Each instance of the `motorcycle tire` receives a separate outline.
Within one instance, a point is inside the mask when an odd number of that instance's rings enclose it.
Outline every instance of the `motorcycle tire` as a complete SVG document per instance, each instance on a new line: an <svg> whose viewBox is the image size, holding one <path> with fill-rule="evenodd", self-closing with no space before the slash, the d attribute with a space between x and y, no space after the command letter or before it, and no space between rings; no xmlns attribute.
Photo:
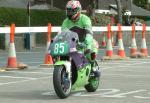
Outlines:
<svg viewBox="0 0 150 103"><path fill-rule="evenodd" d="M99 85L100 77L101 76L93 76L89 77L89 82L86 86L85 84L85 89L89 92L95 92L97 89ZM100 69L98 64L97 61L93 61L95 62L95 67L97 67L98 71Z"/></svg>
<svg viewBox="0 0 150 103"><path fill-rule="evenodd" d="M70 95L72 84L71 85L71 80L69 80L67 76L68 74L66 71L66 70L65 66L61 65L59 66L55 66L54 68L53 77L53 81L54 89L58 97L62 99L68 97Z"/></svg>

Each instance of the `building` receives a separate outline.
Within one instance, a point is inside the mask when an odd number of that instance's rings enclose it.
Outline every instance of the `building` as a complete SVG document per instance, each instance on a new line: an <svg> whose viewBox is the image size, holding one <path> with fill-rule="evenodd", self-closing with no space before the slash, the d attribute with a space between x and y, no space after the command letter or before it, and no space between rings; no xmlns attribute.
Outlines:
<svg viewBox="0 0 150 103"><path fill-rule="evenodd" d="M26 8L27 6L28 1L31 1L32 3L32 5L31 10L32 8L35 9L49 9L58 10L62 9L60 10L65 10L65 7L68 0L0 0L0 7L7 7L22 8ZM116 0L95 0L96 4L97 4L96 7L96 12L99 13L113 14L117 14L116 9L117 11ZM143 16L150 16L150 11L146 10L136 6L137 5L132 4L132 0L121 0L121 2L123 10L126 10L128 15ZM81 2L82 8L83 10L87 10L87 6L88 7L90 3L91 5L91 0L78 0Z"/></svg>
<svg viewBox="0 0 150 103"><path fill-rule="evenodd" d="M124 10L126 10L126 15L142 16L150 16L150 11L146 10L142 8L138 7L132 3L132 0L121 0L122 8ZM99 13L104 13L108 14L108 13L110 14L115 13L116 15L117 11L116 0L96 0L96 12ZM53 6L63 10L65 9L65 6L68 0L52 0L53 2ZM92 0L78 0L81 2L82 8L83 10L87 10L88 5L92 2L89 2Z"/></svg>

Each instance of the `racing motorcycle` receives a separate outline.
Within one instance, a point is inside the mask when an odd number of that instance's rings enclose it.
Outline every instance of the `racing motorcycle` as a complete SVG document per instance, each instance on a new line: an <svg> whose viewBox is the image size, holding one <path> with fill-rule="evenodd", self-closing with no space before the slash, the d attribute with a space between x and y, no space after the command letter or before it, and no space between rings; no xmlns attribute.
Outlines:
<svg viewBox="0 0 150 103"><path fill-rule="evenodd" d="M84 53L85 49L85 45L79 42L78 34L74 32L70 31L64 31L60 33L53 39L52 40L49 48L49 52L50 54L53 58L54 64L53 79L53 83L54 89L58 97L63 99L64 98L68 97L70 95L71 91L80 87L84 87L88 92L95 92L97 89L99 85L100 77L100 75L94 75L96 74L92 72L92 68L93 68L99 71L100 74L100 69L98 64L95 58L95 53L90 53L91 58L90 62L87 58ZM91 62L92 60L92 64Z"/></svg>

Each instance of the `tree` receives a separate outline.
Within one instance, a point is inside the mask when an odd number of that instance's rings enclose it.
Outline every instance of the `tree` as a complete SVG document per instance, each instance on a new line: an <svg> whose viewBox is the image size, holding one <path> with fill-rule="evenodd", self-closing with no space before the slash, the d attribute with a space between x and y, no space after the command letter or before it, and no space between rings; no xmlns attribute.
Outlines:
<svg viewBox="0 0 150 103"><path fill-rule="evenodd" d="M117 5L118 18L118 23L122 24L122 6L120 0L115 0ZM115 45L118 45L118 35L117 33L116 38Z"/></svg>
<svg viewBox="0 0 150 103"><path fill-rule="evenodd" d="M142 7L145 8L143 7L147 4L147 0L133 0L133 3L138 6L141 7Z"/></svg>
<svg viewBox="0 0 150 103"><path fill-rule="evenodd" d="M120 0L115 0L117 5L118 18L118 23L122 24L122 6Z"/></svg>
<svg viewBox="0 0 150 103"><path fill-rule="evenodd" d="M91 17L95 17L95 11L97 4L97 0L79 0L81 1L85 4L87 4L87 9L86 7L87 11L87 15Z"/></svg>

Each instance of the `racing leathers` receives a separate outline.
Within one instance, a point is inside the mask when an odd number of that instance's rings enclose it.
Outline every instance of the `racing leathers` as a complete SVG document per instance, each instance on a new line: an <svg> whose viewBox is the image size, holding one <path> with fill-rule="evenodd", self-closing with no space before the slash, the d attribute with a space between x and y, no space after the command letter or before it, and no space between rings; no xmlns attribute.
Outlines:
<svg viewBox="0 0 150 103"><path fill-rule="evenodd" d="M73 21L67 18L65 19L62 25L62 31L64 30L68 30L68 29L72 31L77 33L79 37L79 41L85 43L86 45L87 50L93 50L92 47L93 49L92 45L93 47L93 37L92 26L91 21L89 17L83 14L80 14L80 16L78 20L77 21Z"/></svg>
<svg viewBox="0 0 150 103"><path fill-rule="evenodd" d="M95 38L94 40L93 37L92 26L91 21L89 17L83 14L80 14L80 16L78 20L77 21L73 21L67 18L64 21L62 25L62 31L64 30L68 30L68 29L72 31L77 33L79 38L79 42L84 42L82 43L86 44L86 48L87 52L85 54L87 58L88 59L92 66L93 67L94 63L92 59L91 58L91 54L94 53L95 53L95 55L97 54L98 50L98 49L95 44L96 42ZM94 74L98 76L100 75L99 71L98 71L93 68L92 67L93 72Z"/></svg>

